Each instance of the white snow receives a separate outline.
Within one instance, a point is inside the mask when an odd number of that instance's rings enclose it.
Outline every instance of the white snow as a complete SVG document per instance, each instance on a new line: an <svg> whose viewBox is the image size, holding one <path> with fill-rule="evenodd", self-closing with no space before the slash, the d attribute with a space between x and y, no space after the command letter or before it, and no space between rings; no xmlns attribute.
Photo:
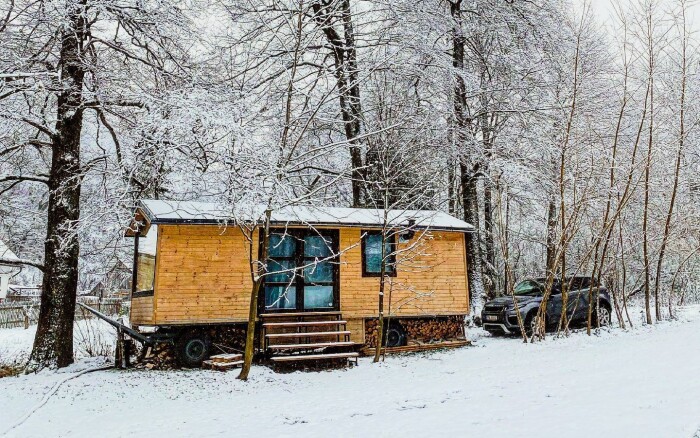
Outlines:
<svg viewBox="0 0 700 438"><path fill-rule="evenodd" d="M7 246L1 239L0 241L0 259L12 260L13 261L18 261L19 259Z"/></svg>
<svg viewBox="0 0 700 438"><path fill-rule="evenodd" d="M592 437L692 437L700 430L700 347L700 307L685 308L681 321L636 328L627 332L617 329L589 337L582 332L536 344L524 344L517 338L492 338L474 329L475 347L456 350L388 357L385 363L375 364L364 358L356 368L314 373L277 374L262 366L254 366L249 382L236 381L237 371L225 373L197 370L175 371L103 371L86 374L64 383L52 398L7 436L14 437L83 436L141 436L158 437L181 436L306 436L375 436ZM98 364L83 361L64 371L0 379L0 433L31 410L54 385L68 375Z"/></svg>
<svg viewBox="0 0 700 438"><path fill-rule="evenodd" d="M80 360L90 356L88 349L100 351L113 350L116 339L114 329L106 323L94 318L76 322L74 328L74 346L76 353L76 358ZM0 365L26 361L31 351L37 326L32 324L27 330L22 327L12 328L0 328ZM0 419L0 425L4 424Z"/></svg>
<svg viewBox="0 0 700 438"><path fill-rule="evenodd" d="M378 209L367 209L312 206L287 206L272 210L271 221L277 224L294 223L318 225L374 226L382 226L384 219L384 210ZM215 203L185 201L141 200L141 205L145 208L150 220L155 223L171 220L182 221L209 221L213 223L231 221L235 220L235 214L226 206ZM388 223L394 226L407 226L410 219L414 220L417 227L444 230L472 231L475 227L465 222L440 211L426 210L388 210ZM260 220L263 216L266 207L260 205L247 211L244 220Z"/></svg>
<svg viewBox="0 0 700 438"><path fill-rule="evenodd" d="M143 236L139 237L139 245L138 252L142 254L146 254L154 256L156 255L157 247L157 236L158 234L157 229L157 225L153 223L149 229L147 234Z"/></svg>

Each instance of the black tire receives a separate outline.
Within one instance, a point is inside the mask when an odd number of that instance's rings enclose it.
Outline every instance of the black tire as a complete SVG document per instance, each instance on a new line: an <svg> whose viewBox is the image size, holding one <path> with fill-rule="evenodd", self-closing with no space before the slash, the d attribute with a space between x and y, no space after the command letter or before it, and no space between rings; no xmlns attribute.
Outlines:
<svg viewBox="0 0 700 438"><path fill-rule="evenodd" d="M207 335L197 331L186 331L178 337L175 347L178 361L182 367L200 367L202 363L209 355L211 341Z"/></svg>
<svg viewBox="0 0 700 438"><path fill-rule="evenodd" d="M386 347L396 347L405 346L407 342L407 336L405 331L402 325L396 322L392 322L384 331L383 341L384 341Z"/></svg>
<svg viewBox="0 0 700 438"><path fill-rule="evenodd" d="M594 312L592 320L592 324L596 327L606 327L612 325L612 315L611 308L608 304L601 302L599 310Z"/></svg>
<svg viewBox="0 0 700 438"><path fill-rule="evenodd" d="M535 319L537 315L537 311L530 311L527 315L523 323L526 333L527 336L532 336L534 331L534 327L533 326ZM545 325L545 329L546 331L546 327Z"/></svg>

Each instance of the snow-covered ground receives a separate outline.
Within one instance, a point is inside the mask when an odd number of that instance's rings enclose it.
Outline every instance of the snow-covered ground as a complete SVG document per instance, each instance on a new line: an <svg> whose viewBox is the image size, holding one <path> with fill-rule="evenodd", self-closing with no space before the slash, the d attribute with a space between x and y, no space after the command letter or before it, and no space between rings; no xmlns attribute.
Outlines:
<svg viewBox="0 0 700 438"><path fill-rule="evenodd" d="M457 350L389 357L382 365L361 359L359 367L329 372L278 374L264 367L254 367L250 382L236 381L237 372L224 373L198 370L174 371L102 371L85 374L65 382L48 402L6 435L13 437L83 436L177 437L182 436L472 436L495 437L700 437L700 307L685 308L681 320L627 331L613 330L590 338L580 331L565 339L551 339L539 344L523 344L516 338L491 338L478 331L471 332L476 346ZM57 382L101 362L85 358L65 371L0 379L0 434L32 410ZM13 339L24 337L26 332L12 329ZM0 330L0 346L9 338Z"/></svg>

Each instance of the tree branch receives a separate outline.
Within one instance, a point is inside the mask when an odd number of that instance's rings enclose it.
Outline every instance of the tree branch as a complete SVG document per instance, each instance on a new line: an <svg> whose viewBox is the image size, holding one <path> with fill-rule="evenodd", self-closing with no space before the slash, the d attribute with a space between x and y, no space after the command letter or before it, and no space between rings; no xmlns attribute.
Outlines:
<svg viewBox="0 0 700 438"><path fill-rule="evenodd" d="M25 259L11 259L0 257L0 264L8 265L13 266L29 266L34 267L44 272L45 268L43 264L33 261Z"/></svg>

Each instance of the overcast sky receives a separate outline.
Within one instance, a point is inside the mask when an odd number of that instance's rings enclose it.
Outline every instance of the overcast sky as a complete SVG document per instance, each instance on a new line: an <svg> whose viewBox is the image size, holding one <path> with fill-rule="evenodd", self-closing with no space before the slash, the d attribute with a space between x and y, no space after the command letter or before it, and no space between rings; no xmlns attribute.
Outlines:
<svg viewBox="0 0 700 438"><path fill-rule="evenodd" d="M601 23L609 24L615 20L614 5L618 2L615 0L588 0L591 4L594 12L598 17ZM689 6L688 23L691 30L696 32L700 32L700 4L700 0L686 0ZM678 4L678 0L657 0L660 8L666 9L670 9ZM627 4L631 1L640 1L638 0L621 0L622 5ZM586 0L574 0L583 5Z"/></svg>

